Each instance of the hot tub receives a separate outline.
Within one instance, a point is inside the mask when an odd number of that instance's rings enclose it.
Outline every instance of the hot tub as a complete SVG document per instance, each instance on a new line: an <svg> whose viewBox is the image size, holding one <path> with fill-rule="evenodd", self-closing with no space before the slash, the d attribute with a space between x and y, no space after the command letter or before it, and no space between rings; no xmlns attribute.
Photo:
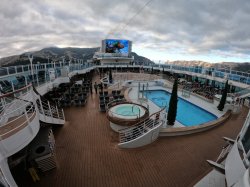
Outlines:
<svg viewBox="0 0 250 187"><path fill-rule="evenodd" d="M134 103L121 103L123 104L118 104L114 106L110 107L110 108L107 113L107 118L109 119L111 127L113 130L117 131L120 129L122 129L133 125L143 120L149 116L149 113L147 108L141 105Z"/></svg>

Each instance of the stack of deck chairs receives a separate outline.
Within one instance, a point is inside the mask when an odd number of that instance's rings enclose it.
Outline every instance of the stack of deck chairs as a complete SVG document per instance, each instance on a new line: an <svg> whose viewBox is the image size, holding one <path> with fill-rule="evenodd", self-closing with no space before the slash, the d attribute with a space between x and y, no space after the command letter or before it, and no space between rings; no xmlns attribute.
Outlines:
<svg viewBox="0 0 250 187"><path fill-rule="evenodd" d="M101 112L105 112L106 110L106 105L110 102L110 98L108 92L109 91L102 91L104 92L100 91L99 94L99 108Z"/></svg>
<svg viewBox="0 0 250 187"><path fill-rule="evenodd" d="M87 96L89 95L90 89L92 89L92 84L91 86L90 81L83 81L82 84L76 83L74 84L65 92L60 100L60 104L62 107L75 106L83 106L86 104L87 100Z"/></svg>

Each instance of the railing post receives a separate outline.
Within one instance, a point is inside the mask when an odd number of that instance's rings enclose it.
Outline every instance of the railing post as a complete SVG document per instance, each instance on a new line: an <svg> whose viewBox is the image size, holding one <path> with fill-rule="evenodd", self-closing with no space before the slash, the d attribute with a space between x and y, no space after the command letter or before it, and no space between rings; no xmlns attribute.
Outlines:
<svg viewBox="0 0 250 187"><path fill-rule="evenodd" d="M11 81L11 84L13 92L15 91L13 81Z"/></svg>
<svg viewBox="0 0 250 187"><path fill-rule="evenodd" d="M37 86L39 86L39 84L38 73L36 76Z"/></svg>
<svg viewBox="0 0 250 187"><path fill-rule="evenodd" d="M153 127L155 127L156 121L157 120L156 117L157 114L155 114L154 118Z"/></svg>
<svg viewBox="0 0 250 187"><path fill-rule="evenodd" d="M26 122L27 120L30 124L30 120L27 113L26 108L25 106L24 111L26 119Z"/></svg>
<svg viewBox="0 0 250 187"><path fill-rule="evenodd" d="M48 82L47 81L46 78L46 74L47 74L45 71L44 78L44 83Z"/></svg>
<svg viewBox="0 0 250 187"><path fill-rule="evenodd" d="M44 71L47 72L47 67L45 63L44 67Z"/></svg>
<svg viewBox="0 0 250 187"><path fill-rule="evenodd" d="M61 109L63 117L63 120L65 120L64 111L65 110Z"/></svg>
<svg viewBox="0 0 250 187"><path fill-rule="evenodd" d="M28 85L27 81L27 77L25 76L24 75L25 79L25 85L27 86Z"/></svg>
<svg viewBox="0 0 250 187"><path fill-rule="evenodd" d="M38 76L38 69L37 64L33 64L33 69L35 65L35 71Z"/></svg>
<svg viewBox="0 0 250 187"><path fill-rule="evenodd" d="M39 101L41 110L43 115L45 115L43 107L40 96L39 98Z"/></svg>
<svg viewBox="0 0 250 187"><path fill-rule="evenodd" d="M1 98L2 103L3 101L3 107L5 107L6 103L7 105L6 98L4 96L3 98ZM1 96L2 94L3 93L0 94Z"/></svg>
<svg viewBox="0 0 250 187"><path fill-rule="evenodd" d="M58 119L60 119L59 113L57 105L55 106L56 108Z"/></svg>
<svg viewBox="0 0 250 187"><path fill-rule="evenodd" d="M145 128L145 124L146 120L144 120L144 121L143 125L144 123L143 127L143 133L144 135Z"/></svg>
<svg viewBox="0 0 250 187"><path fill-rule="evenodd" d="M50 115L52 117L53 117L50 104L49 101L47 101L49 109Z"/></svg>

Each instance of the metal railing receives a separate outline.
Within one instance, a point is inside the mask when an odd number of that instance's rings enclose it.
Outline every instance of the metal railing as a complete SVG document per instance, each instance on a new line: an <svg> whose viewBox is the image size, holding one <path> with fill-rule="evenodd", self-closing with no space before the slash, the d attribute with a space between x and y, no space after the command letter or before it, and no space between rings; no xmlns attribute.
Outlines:
<svg viewBox="0 0 250 187"><path fill-rule="evenodd" d="M3 139L14 131L22 127L23 126L27 126L24 124L28 124L27 125L31 122L31 118L33 118L36 113L35 106L32 102L27 102L21 106L10 112L0 116L1 120L3 123L0 127L0 138Z"/></svg>
<svg viewBox="0 0 250 187"><path fill-rule="evenodd" d="M235 96L238 97L245 97L250 96L250 86L240 91L235 93Z"/></svg>
<svg viewBox="0 0 250 187"><path fill-rule="evenodd" d="M133 117L137 119L141 117L140 109L137 104L132 104L131 102L131 109L131 113L125 113L127 114L123 113L109 110L109 113L110 117L124 116L128 117L127 116L131 117L131 118L128 119L132 119L132 116ZM134 113L134 107L138 107L139 108L138 112L139 112L138 114ZM130 104L130 103L123 103L126 104Z"/></svg>
<svg viewBox="0 0 250 187"><path fill-rule="evenodd" d="M119 130L119 137L120 143L123 143L131 141L137 138L142 136L148 132L152 129L163 124L164 120L164 116L163 118L165 107L159 111L151 115L146 119L130 127L123 129Z"/></svg>
<svg viewBox="0 0 250 187"><path fill-rule="evenodd" d="M30 102L29 102L21 100L20 100L17 99L12 102L7 105L9 106L5 106L3 111L2 112L0 116L0 126L6 122L9 120L7 119L13 118L17 116L18 116L23 113L23 107L26 107L32 103Z"/></svg>
<svg viewBox="0 0 250 187"><path fill-rule="evenodd" d="M227 79L237 82L250 85L250 73L243 72L220 68L214 69L216 68L206 68L199 66L192 66L194 67L169 64L157 64L149 66L145 64L139 65L97 65L89 63L79 62L81 63L61 62L57 63L52 63L34 64L31 69L30 65L18 66L0 67L0 80L6 80L10 82L10 88L13 91L20 88L20 86L28 84L32 82L34 85L39 86L47 82L51 82L51 78L49 74L49 69L52 68L55 70L55 78L60 77L62 69L68 68L69 72L85 69L91 67L96 68L100 67L103 68L107 68L111 67L113 68L117 67L122 68L130 68L151 69L163 71L171 71L169 72L179 71L188 73L188 72L202 75L207 76L216 77L220 78ZM16 76L18 76L21 75L25 77L25 82L21 83L17 81ZM34 75L31 74L31 70L33 68ZM40 74L38 73L44 70L44 73Z"/></svg>
<svg viewBox="0 0 250 187"><path fill-rule="evenodd" d="M64 117L63 109L59 109L56 105L51 104L49 101L45 102L46 101L41 101L39 98L36 103L37 103L38 109L40 113L44 115L49 117L56 118L60 119L65 120Z"/></svg>
<svg viewBox="0 0 250 187"><path fill-rule="evenodd" d="M216 161L217 162L218 162L225 158L230 151L232 147L232 145L230 144L226 145L228 146L223 147L222 151L221 152Z"/></svg>

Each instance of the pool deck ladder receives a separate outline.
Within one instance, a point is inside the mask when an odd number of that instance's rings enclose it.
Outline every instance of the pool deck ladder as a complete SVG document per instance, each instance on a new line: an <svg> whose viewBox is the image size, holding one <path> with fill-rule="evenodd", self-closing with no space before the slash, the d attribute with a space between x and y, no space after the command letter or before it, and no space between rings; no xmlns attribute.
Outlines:
<svg viewBox="0 0 250 187"><path fill-rule="evenodd" d="M141 86L141 82L139 82L138 85L138 101L140 99L145 100L143 99L147 100L146 94L145 96L144 94L145 90L147 94L147 92L149 87L148 81L145 85L143 82Z"/></svg>

